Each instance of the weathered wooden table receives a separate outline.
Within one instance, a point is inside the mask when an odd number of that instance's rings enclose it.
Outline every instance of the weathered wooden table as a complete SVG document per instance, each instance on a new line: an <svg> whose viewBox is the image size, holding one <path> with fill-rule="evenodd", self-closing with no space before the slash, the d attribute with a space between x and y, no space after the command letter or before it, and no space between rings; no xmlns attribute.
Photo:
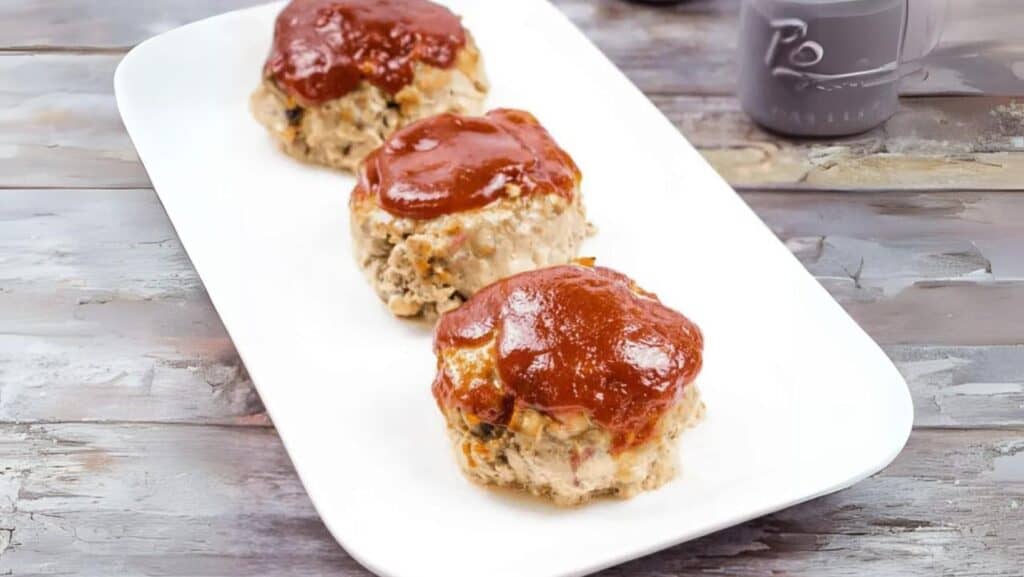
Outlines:
<svg viewBox="0 0 1024 577"><path fill-rule="evenodd" d="M366 575L327 533L308 500L225 332L167 220L119 120L111 88L112 72L125 50L155 32L258 0L29 0L0 2L0 574ZM608 575L984 575L1024 575L1024 96L1024 49L1021 44L982 42L985 30L1020 39L1024 16L1019 0L953 0L960 12L929 76L908 81L903 110L882 129L841 141L793 142L761 132L744 118L733 95L736 0L697 0L672 8L643 7L610 0L558 0L558 4L667 114L895 361L913 388L917 426L905 451L890 468L855 487L604 572Z"/></svg>

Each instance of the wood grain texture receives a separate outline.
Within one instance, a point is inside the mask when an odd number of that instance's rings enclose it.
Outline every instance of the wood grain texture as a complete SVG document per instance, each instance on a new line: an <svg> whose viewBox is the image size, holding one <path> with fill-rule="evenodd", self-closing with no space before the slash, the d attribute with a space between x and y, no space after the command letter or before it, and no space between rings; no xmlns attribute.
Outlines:
<svg viewBox="0 0 1024 577"><path fill-rule="evenodd" d="M735 17L737 2L703 0L665 8L632 5L616 0L559 0L558 4L643 90L656 96L655 101L700 148L707 158L734 186L747 188L866 189L1022 189L1024 184L1024 103L1011 98L981 99L918 99L906 101L903 111L882 128L856 138L798 144L755 129L731 97L700 99L693 94L731 94L734 83ZM0 56L0 121L0 187L68 186L145 187L149 182L121 125L111 93L112 74L120 55L10 54ZM129 47L153 34L224 10L254 4L249 0L228 0L210 3L169 0L119 3L117 9L97 0L79 0L60 6L47 2L6 3L0 12L8 47L37 46L50 48L85 47L115 50ZM996 10L959 9L947 34L953 39L949 54L967 45L959 54L963 75L933 72L931 83L942 77L970 83L997 76L983 56L1017 50L979 47L971 35L990 25L1006 33ZM947 85L935 85L933 92L958 92ZM1005 85L1000 92L1017 94Z"/></svg>
<svg viewBox="0 0 1024 577"><path fill-rule="evenodd" d="M112 91L113 72L121 55L13 54L0 54L0 187L82 187L102 186L106 187L149 186L148 178L136 155L119 117ZM22 5L17 2L7 2L4 6Z"/></svg>
<svg viewBox="0 0 1024 577"><path fill-rule="evenodd" d="M165 216L119 120L112 94L112 73L122 53L141 40L180 24L262 0L29 0L0 3L0 190L0 245L0 574L131 575L369 575L332 541L303 492L249 378ZM735 84L736 0L691 0L666 9L613 0L554 0L649 96L732 184L802 262L882 345L911 385L918 429L893 467L850 489L607 571L603 575L871 575L1019 577L1024 552L1024 195L1024 180L1024 97L1024 40L1019 35L1019 0L956 1L947 43L930 58L929 73L905 80L902 92L929 97L904 99L901 112L882 128L854 138L798 142L766 133L750 124L731 95ZM992 95L941 98L935 94Z"/></svg>
<svg viewBox="0 0 1024 577"><path fill-rule="evenodd" d="M845 308L877 340L885 344L905 343L963 345L1005 345L1024 344L1024 200L1020 194L919 194L890 192L874 194L809 194L753 193L743 197Z"/></svg>
<svg viewBox="0 0 1024 577"><path fill-rule="evenodd" d="M1019 430L996 432L950 432L916 431L901 456L888 469L852 488L611 570L603 575L695 575L718 574L734 576L811 575L818 577L849 577L866 575L935 576L1018 576L1024 554L1024 542L1019 537L1024 510L1024 434Z"/></svg>
<svg viewBox="0 0 1024 577"><path fill-rule="evenodd" d="M1024 190L1024 99L1004 97L940 97L904 99L900 111L884 125L859 136L834 139L797 140L776 136L755 126L742 111L736 98L730 97L654 96L653 100L726 180L739 189L828 190Z"/></svg>
<svg viewBox="0 0 1024 577"><path fill-rule="evenodd" d="M266 3L262 0L33 0L0 3L0 48L10 50L95 50L124 51L150 37L190 22L231 10Z"/></svg>
<svg viewBox="0 0 1024 577"><path fill-rule="evenodd" d="M368 575L334 543L316 516L273 430L198 426L57 424L0 426L0 527L5 536L0 552L0 570L17 575L38 573L96 575L121 574L197 575ZM1024 545L1018 537L1024 512L1024 431L1014 429L1001 431L916 431L905 451L888 470L852 488L607 571L601 575L693 575L711 573L749 576L772 574L832 576L865 575L963 575L1018 576Z"/></svg>
<svg viewBox="0 0 1024 577"><path fill-rule="evenodd" d="M1020 3L1016 0L988 0L974 1L952 0L949 4L948 21L942 35L942 40L936 50L925 59L929 72L904 80L903 94L938 94L1011 95L1024 96L1024 38L1021 34Z"/></svg>
<svg viewBox="0 0 1024 577"><path fill-rule="evenodd" d="M616 0L553 0L607 54L620 65L635 83L648 93L733 94L736 75L736 22L740 0L693 0L672 6L644 6ZM0 50L71 51L124 51L147 38L189 22L234 9L260 4L263 0L148 0L142 3L128 0L35 0L0 4ZM1017 0L989 0L975 2L953 1L943 43L928 60L930 72L904 81L904 94L995 94L1024 96L1024 43L1019 36L1019 24L1005 16L1018 10Z"/></svg>
<svg viewBox="0 0 1024 577"><path fill-rule="evenodd" d="M906 380L912 394L915 413L914 423L917 428L949 428L964 429L994 427L1021 427L1024 420L1024 346L982 347L955 347L900 345L891 345L883 348Z"/></svg>
<svg viewBox="0 0 1024 577"><path fill-rule="evenodd" d="M553 0L642 90L649 94L728 95L734 94L738 69L736 59L739 0L698 0L667 6L629 4L619 0ZM975 2L955 0L950 3L950 10L940 46L924 60L927 72L906 77L901 84L901 93L908 95L970 94L996 94L1006 96L1024 96L1024 39L1020 34L1020 23L1012 17L1019 14L1019 0L986 0Z"/></svg>
<svg viewBox="0 0 1024 577"><path fill-rule="evenodd" d="M884 126L860 136L832 140L794 141L769 134L752 124L732 97L661 96L654 96L654 102L700 150L721 175L739 189L874 190L905 189L1024 190L1024 98L994 97L942 97L904 100L903 110ZM0 54L0 79L11 78L0 86L0 147L0 187L149 187L149 181L119 118L112 92L112 74L121 56L117 54Z"/></svg>
<svg viewBox="0 0 1024 577"><path fill-rule="evenodd" d="M734 94L738 69L736 59L739 0L699 0L668 6L639 6L616 0L554 0L557 5L647 94L729 95ZM901 93L911 95L964 94L991 94L1024 96L1024 39L1020 34L1020 23L1012 17L1019 14L1019 0L986 0L975 2L956 0L950 2L950 10L941 45L924 61L928 72L907 77L901 84Z"/></svg>
<svg viewBox="0 0 1024 577"><path fill-rule="evenodd" d="M8 532L6 547L0 547L0 572L16 575L267 575L364 574L330 537L312 507L273 429L181 426L64 424L0 426L0 526Z"/></svg>
<svg viewBox="0 0 1024 577"><path fill-rule="evenodd" d="M146 190L69 191L65 190L0 190L0 421L83 421L106 420L216 422L262 422L262 406L215 311L153 192Z"/></svg>
<svg viewBox="0 0 1024 577"><path fill-rule="evenodd" d="M684 2L669 6L656 6L612 0L553 0L555 4L581 29L595 45L620 67L629 78L648 95L657 94L723 95L734 93L737 70L736 60L738 0L700 0Z"/></svg>
<svg viewBox="0 0 1024 577"><path fill-rule="evenodd" d="M145 190L0 190L0 254L5 256L0 275L0 409L0 421L132 421L265 424L262 406L221 323L152 191ZM745 198L801 260L879 341L911 344L886 348L910 382L918 412L917 423L924 426L991 427L1024 425L1024 336L1019 322L1008 322L1024 300L1024 263L1019 256L1024 236L1024 196L1010 193L962 195L905 193L824 194L747 193ZM1004 288L1010 303L982 298Z"/></svg>

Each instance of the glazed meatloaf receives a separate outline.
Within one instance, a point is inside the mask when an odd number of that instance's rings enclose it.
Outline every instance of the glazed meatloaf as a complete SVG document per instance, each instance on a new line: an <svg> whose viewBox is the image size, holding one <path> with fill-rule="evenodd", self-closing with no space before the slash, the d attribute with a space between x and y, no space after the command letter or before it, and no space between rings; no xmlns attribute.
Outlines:
<svg viewBox="0 0 1024 577"><path fill-rule="evenodd" d="M481 56L470 34L464 29L458 17L445 8L426 0L292 0L276 19L272 49L264 67L263 82L251 97L251 111L291 157L351 171L394 130L419 119L445 112L480 114L487 87Z"/></svg>
<svg viewBox="0 0 1024 577"><path fill-rule="evenodd" d="M627 497L661 486L675 474L676 437L701 419L704 409L694 382L702 364L703 336L696 325L621 274L608 269L573 264L523 273L486 287L458 309L442 316L435 330L436 377L432 389L445 421L460 466L472 480L485 484L519 488L562 505L578 504L599 496Z"/></svg>
<svg viewBox="0 0 1024 577"><path fill-rule="evenodd" d="M500 109L478 118L446 114L414 123L389 137L384 146L369 156L363 164L350 203L351 228L356 258L372 286L394 315L405 317L424 315L430 317L454 308L481 288L505 276L540 267L572 261L589 230L580 193L581 175L576 165L532 115L523 111Z"/></svg>

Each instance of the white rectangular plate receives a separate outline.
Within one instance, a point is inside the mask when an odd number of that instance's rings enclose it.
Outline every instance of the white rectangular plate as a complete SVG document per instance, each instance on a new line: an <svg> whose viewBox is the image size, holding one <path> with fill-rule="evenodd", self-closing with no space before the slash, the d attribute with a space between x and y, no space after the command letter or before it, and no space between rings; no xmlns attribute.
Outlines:
<svg viewBox="0 0 1024 577"><path fill-rule="evenodd" d="M845 487L881 469L895 457L909 436L913 410L906 385L891 363L646 98L556 9L542 0L448 0L479 42L493 87L488 104L532 110L579 163L584 175L584 200L599 231L583 252L628 274L700 324L707 337L705 368L699 380L708 408L706 421L681 439L682 475L661 489L626 501L604 501L567 511L480 488L462 477L450 452L441 417L429 392L434 368L429 332L390 317L357 270L349 249L347 198L354 181L345 175L300 164L280 153L248 113L247 96L258 84L279 3L223 15L155 37L132 50L118 67L114 83L121 114L164 206L250 372L313 501L331 532L352 556L379 575L562 576L588 573Z"/></svg>

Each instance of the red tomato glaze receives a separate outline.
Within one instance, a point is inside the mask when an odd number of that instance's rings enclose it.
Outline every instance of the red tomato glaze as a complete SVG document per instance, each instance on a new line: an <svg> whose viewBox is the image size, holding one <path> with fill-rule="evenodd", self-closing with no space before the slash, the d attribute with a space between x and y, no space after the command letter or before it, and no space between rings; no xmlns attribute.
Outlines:
<svg viewBox="0 0 1024 577"><path fill-rule="evenodd" d="M481 207L509 193L507 185L517 185L520 194L557 194L571 200L580 177L579 170L569 155L558 146L548 133L530 113L509 109L497 109L482 117L467 117L445 114L418 121L392 134L383 145L367 157L360 169L358 184L353 192L353 200L372 194L382 208L397 216L425 219Z"/></svg>
<svg viewBox="0 0 1024 577"><path fill-rule="evenodd" d="M453 347L478 346L493 338L496 342L498 371L503 389L491 386L455 387L446 371L440 369L432 389L439 406L460 408L493 425L506 425L517 407L529 407L555 418L568 411L583 411L614 435L613 449L620 450L647 440L659 418L681 398L684 387L693 381L702 365L703 337L698 327L681 314L662 305L655 295L641 291L627 276L606 268L565 265L519 274L486 287L458 309L444 315L435 329L434 350L439 355Z"/></svg>
<svg viewBox="0 0 1024 577"><path fill-rule="evenodd" d="M466 44L466 35L459 18L447 9L427 0L292 0L277 17L272 48L263 73L275 80L279 87L306 104L316 104L343 96L353 90L364 79L392 95L412 81L415 62L421 62L440 68L453 66L457 52Z"/></svg>

